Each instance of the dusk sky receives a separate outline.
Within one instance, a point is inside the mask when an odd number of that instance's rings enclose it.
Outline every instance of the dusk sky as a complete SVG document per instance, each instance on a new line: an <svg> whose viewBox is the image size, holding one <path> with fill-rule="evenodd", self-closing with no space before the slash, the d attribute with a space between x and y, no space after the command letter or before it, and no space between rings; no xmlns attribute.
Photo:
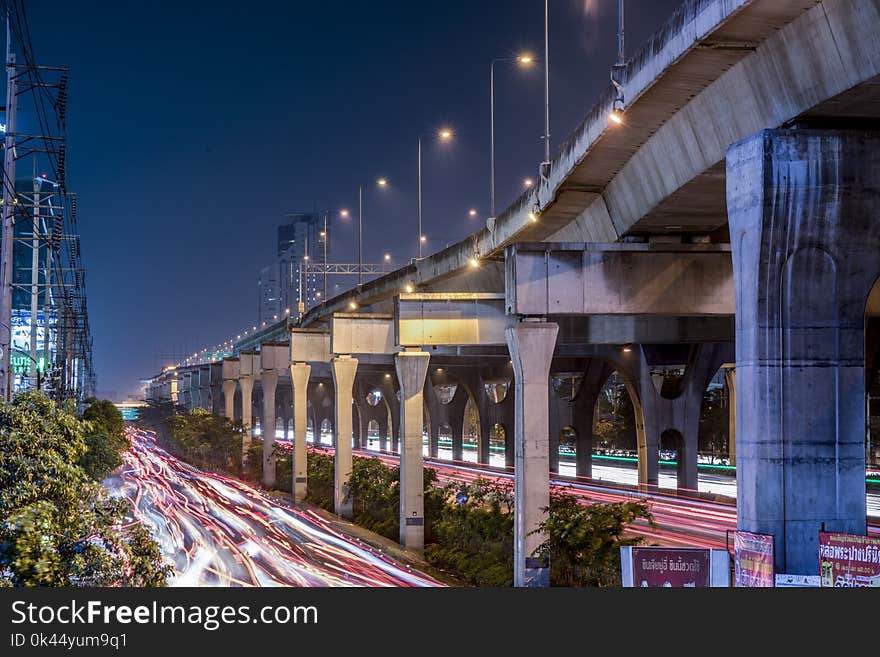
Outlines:
<svg viewBox="0 0 880 657"><path fill-rule="evenodd" d="M489 66L492 59L526 51L543 58L543 1L480 0L345 2L77 2L30 0L27 8L35 54L40 63L70 67L69 186L76 191L99 392L123 397L172 359L228 339L257 321L257 274L275 255L275 229L288 212L356 207L358 184L364 184L365 261L377 261L388 251L401 262L415 254L417 246L417 139L446 125L456 133L452 144L426 142L423 157L424 227L432 252L483 227L489 204ZM607 85L617 47L617 2L613 0L551 0L551 127L553 151L577 127ZM496 67L497 208L499 213L522 191L522 179L535 176L543 154L543 61L530 70L503 63ZM680 4L679 0L631 0L627 4L627 51L635 51ZM336 220L330 261L356 261L357 219ZM373 183L386 176L391 188L380 192Z"/></svg>

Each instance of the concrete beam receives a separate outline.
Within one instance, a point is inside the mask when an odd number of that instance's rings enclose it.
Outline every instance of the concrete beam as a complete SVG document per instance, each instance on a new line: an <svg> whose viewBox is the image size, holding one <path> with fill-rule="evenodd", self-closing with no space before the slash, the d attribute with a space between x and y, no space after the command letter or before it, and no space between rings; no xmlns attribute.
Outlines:
<svg viewBox="0 0 880 657"><path fill-rule="evenodd" d="M337 314L332 315L330 327L330 352L337 354L371 354L384 355L396 353L393 317L389 315L367 314Z"/></svg>
<svg viewBox="0 0 880 657"><path fill-rule="evenodd" d="M395 300L395 336L397 344L404 347L439 346L506 345L505 331L512 325L513 320L504 314L504 294L426 293L422 294L401 294Z"/></svg>
<svg viewBox="0 0 880 657"><path fill-rule="evenodd" d="M317 362L326 363L330 361L330 335L327 331L311 329L299 329L293 328L290 333L290 357L289 362L307 362L312 363Z"/></svg>
<svg viewBox="0 0 880 657"><path fill-rule="evenodd" d="M537 316L566 315L729 316L735 314L731 258L729 246L712 244L591 244L585 243L563 244L533 243L512 245L506 249L506 309L508 314Z"/></svg>

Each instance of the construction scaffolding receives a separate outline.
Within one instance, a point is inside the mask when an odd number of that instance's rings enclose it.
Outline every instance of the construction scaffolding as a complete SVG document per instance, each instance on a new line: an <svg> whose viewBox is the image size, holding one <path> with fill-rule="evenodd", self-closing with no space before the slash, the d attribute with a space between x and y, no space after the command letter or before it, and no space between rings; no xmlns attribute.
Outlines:
<svg viewBox="0 0 880 657"><path fill-rule="evenodd" d="M66 67L40 66L35 61L23 1L7 0L1 4L7 20L6 97L3 149L4 153L2 215L3 231L0 246L0 393L7 400L19 390L42 389L58 401L72 399L82 400L94 394L95 380L92 357L92 338L88 320L85 273L77 224L77 201L68 184L66 138L68 74ZM38 127L29 134L17 129L21 123Z"/></svg>

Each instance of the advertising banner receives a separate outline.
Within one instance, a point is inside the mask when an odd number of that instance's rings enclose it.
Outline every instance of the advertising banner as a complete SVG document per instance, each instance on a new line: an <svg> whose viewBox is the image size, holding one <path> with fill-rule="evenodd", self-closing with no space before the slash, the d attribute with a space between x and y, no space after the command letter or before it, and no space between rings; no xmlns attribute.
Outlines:
<svg viewBox="0 0 880 657"><path fill-rule="evenodd" d="M819 572L822 587L880 587L880 537L819 532Z"/></svg>
<svg viewBox="0 0 880 657"><path fill-rule="evenodd" d="M631 551L632 565L632 579L634 587L669 587L673 588L692 587L710 587L710 569L711 549L687 548L633 547Z"/></svg>
<svg viewBox="0 0 880 657"><path fill-rule="evenodd" d="M774 536L737 531L734 534L734 587L774 587L775 578L774 565Z"/></svg>

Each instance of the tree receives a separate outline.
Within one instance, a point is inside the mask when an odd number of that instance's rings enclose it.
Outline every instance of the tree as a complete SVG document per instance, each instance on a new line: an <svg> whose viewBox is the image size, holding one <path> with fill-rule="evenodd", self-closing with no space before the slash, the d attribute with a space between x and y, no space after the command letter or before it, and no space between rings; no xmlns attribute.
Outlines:
<svg viewBox="0 0 880 657"><path fill-rule="evenodd" d="M111 402L92 398L82 417L87 422L85 435L86 451L80 459L79 464L93 480L102 481L116 468L122 464L122 453L129 448L130 444L124 432L124 418L118 408Z"/></svg>
<svg viewBox="0 0 880 657"><path fill-rule="evenodd" d="M620 585L620 547L641 543L641 538L625 538L623 534L628 524L638 519L647 519L653 527L653 518L646 504L641 502L583 505L572 495L554 489L549 507L545 509L547 516L536 531L545 533L547 538L536 550L536 554L549 557L551 566L551 584L555 586L573 586L588 587Z"/></svg>
<svg viewBox="0 0 880 657"><path fill-rule="evenodd" d="M58 586L163 585L171 568L162 564L158 547L144 528L130 529L124 521L129 505L128 501L110 498L102 487L88 476L79 463L86 451L85 435L91 426L75 415L72 402L61 408L39 391L18 394L11 403L0 404L0 585L27 586Z"/></svg>
<svg viewBox="0 0 880 657"><path fill-rule="evenodd" d="M191 413L171 415L166 421L170 430L167 438L160 441L171 453L202 469L235 473L240 473L242 466L242 442L244 433L241 425L226 418L216 417L204 409L196 408Z"/></svg>

